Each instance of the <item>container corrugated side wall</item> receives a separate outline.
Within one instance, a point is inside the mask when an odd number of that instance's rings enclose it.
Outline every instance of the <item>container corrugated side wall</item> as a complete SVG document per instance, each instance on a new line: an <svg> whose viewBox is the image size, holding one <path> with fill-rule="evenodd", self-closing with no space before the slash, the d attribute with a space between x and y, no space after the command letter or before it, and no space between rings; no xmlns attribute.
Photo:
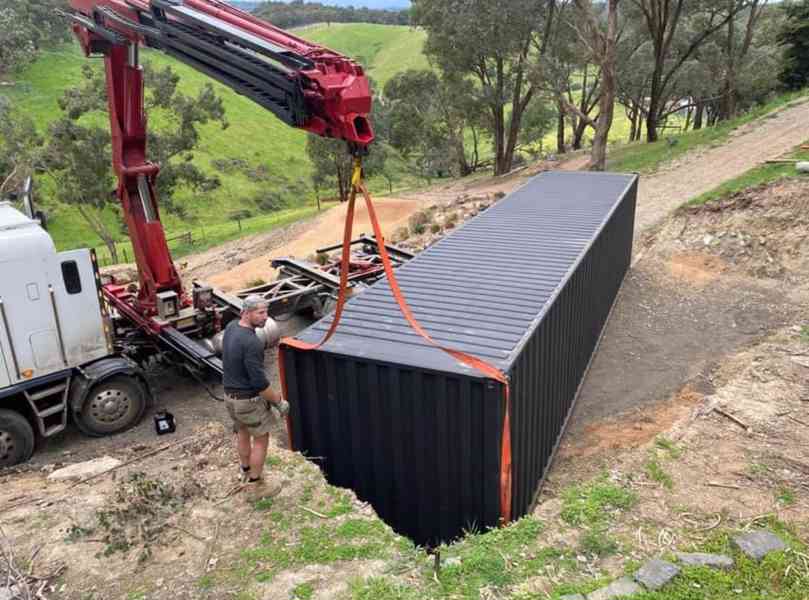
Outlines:
<svg viewBox="0 0 809 600"><path fill-rule="evenodd" d="M530 507L538 487L548 468L574 403L576 395L631 261L637 185L635 181L611 216L520 351L511 371L513 484L512 491L512 516L517 517L525 514Z"/></svg>
<svg viewBox="0 0 809 600"><path fill-rule="evenodd" d="M449 540L472 528L484 529L499 524L499 475L501 431L504 414L501 386L488 380L410 368L321 352L308 352L282 348L288 395L292 404L292 447L304 452L320 465L330 484L353 489L361 500L369 502L380 516L398 532L423 545L433 545L442 540Z"/></svg>

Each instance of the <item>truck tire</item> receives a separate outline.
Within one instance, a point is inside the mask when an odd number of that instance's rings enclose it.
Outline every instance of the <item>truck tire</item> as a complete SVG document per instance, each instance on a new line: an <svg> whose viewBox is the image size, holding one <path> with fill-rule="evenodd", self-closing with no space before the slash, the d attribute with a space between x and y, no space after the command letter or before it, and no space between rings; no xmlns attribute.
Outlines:
<svg viewBox="0 0 809 600"><path fill-rule="evenodd" d="M35 437L33 429L25 417L15 411L0 409L0 468L14 465L28 460L33 453L35 445Z"/></svg>
<svg viewBox="0 0 809 600"><path fill-rule="evenodd" d="M93 437L100 437L121 432L137 424L143 416L147 405L147 394L141 382L135 378L122 375L117 375L96 383L90 390L80 412L75 415L76 424L80 431L86 435Z"/></svg>

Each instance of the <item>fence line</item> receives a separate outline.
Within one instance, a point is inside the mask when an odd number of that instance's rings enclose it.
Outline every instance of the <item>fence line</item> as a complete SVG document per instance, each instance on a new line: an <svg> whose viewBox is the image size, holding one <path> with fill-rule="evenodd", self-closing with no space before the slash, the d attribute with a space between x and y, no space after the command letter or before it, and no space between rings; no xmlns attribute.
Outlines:
<svg viewBox="0 0 809 600"><path fill-rule="evenodd" d="M175 251L179 247L191 248L205 245L211 238L216 244L237 237L245 232L250 233L254 230L268 229L278 224L287 221L291 222L307 217L310 213L315 214L318 210L313 206L301 206L277 215L261 215L250 218L241 218L233 215L232 220L214 224L207 227L203 225L196 229L176 234L166 238L170 250ZM103 267L127 263L134 261L134 256L131 244L127 241L115 243L118 249L118 262L113 261L106 246L102 245L95 247L98 264Z"/></svg>

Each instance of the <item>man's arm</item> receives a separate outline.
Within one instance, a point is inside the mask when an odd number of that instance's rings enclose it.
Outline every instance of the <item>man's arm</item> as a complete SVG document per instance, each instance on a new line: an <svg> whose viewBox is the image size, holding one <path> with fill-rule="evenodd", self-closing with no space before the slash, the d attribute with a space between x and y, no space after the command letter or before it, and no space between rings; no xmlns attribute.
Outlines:
<svg viewBox="0 0 809 600"><path fill-rule="evenodd" d="M264 368L264 349L262 344L257 339L255 344L250 344L250 347L246 349L245 358L245 363L251 386L254 389L260 390L259 395L273 405L277 405L281 403L282 399L280 395L271 389Z"/></svg>

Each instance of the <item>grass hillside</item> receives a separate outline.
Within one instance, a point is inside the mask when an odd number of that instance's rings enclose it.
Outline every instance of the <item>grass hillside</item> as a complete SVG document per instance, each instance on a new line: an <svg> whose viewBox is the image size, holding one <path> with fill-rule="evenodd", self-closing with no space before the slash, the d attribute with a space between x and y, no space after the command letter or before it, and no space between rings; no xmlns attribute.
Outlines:
<svg viewBox="0 0 809 600"><path fill-rule="evenodd" d="M178 190L175 200L185 208L189 216L184 222L169 214L162 215L169 236L189 229L218 241L239 234L239 229L229 216L238 211L248 211L257 217L241 225L251 232L309 215L314 196L309 182L310 165L305 153L306 133L288 127L251 101L214 82L215 89L224 99L229 127L224 130L216 123L202 127L201 143L194 159L197 164L220 178L222 185L214 191L201 194L186 190ZM336 24L310 27L300 33L303 37L331 47L361 61L377 84L382 85L399 70L427 66L422 50L424 33L405 27L364 24ZM79 82L81 69L86 60L76 44L70 44L59 50L48 52L16 78L17 85L3 90L21 110L33 117L41 129L60 115L57 102L65 89ZM74 210L48 202L49 181L40 180L40 199L48 206L52 235L60 249L99 245L99 241ZM211 79L157 52L145 51L142 58L156 66L171 64L181 76L181 88L186 94L193 95ZM268 195L281 197L292 210L261 216L256 203ZM214 166L213 160L239 161L237 166L223 172ZM115 216L110 214L106 217L113 223ZM94 61L100 69L102 61Z"/></svg>

